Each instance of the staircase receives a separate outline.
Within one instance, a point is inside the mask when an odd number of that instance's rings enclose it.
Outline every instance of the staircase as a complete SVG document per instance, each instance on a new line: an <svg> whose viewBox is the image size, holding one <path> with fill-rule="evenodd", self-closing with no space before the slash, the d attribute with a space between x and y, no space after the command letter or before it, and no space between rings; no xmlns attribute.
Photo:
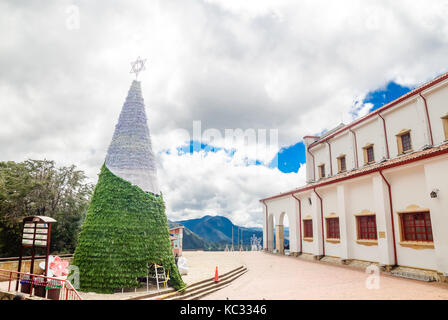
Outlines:
<svg viewBox="0 0 448 320"><path fill-rule="evenodd" d="M238 278L247 272L247 267L241 266L237 268L224 274L219 277L219 282L215 282L213 277L212 278L195 283L191 285L187 286L183 292L177 291L165 294L149 297L146 299L155 300L198 300L202 298L207 295L224 288L231 284L231 282Z"/></svg>

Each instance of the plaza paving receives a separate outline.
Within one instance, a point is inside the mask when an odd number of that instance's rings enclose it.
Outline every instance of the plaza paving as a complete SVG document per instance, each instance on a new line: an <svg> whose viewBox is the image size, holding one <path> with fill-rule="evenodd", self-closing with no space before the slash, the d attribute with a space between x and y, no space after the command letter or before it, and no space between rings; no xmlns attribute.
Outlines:
<svg viewBox="0 0 448 320"><path fill-rule="evenodd" d="M261 252L237 252L228 254L230 259L237 260L248 268L248 272L227 287L203 298L209 300L213 299L217 300L224 299L234 300L239 299L271 299L275 300L330 299L369 299L448 299L448 285L443 283L427 282L400 278L381 273L379 280L379 288L375 289L375 284L369 281L371 289L367 288L366 281L369 276L364 269L307 260L292 257L275 255Z"/></svg>
<svg viewBox="0 0 448 320"><path fill-rule="evenodd" d="M214 277L216 265L221 275L240 266L246 266L249 271L228 286L203 298L204 300L247 299L261 300L266 299L282 300L323 299L448 299L448 285L443 283L427 282L400 278L381 273L379 277L379 289L368 289L365 284L369 276L363 268L331 264L331 263L311 261L306 259L270 254L262 252L218 252L188 251L183 253L188 261L189 273L182 278L189 284ZM84 300L118 300L141 296L146 294L146 289L141 291L110 294L80 293ZM0 282L0 289L7 289L7 282ZM156 288L152 286L150 292L155 292Z"/></svg>

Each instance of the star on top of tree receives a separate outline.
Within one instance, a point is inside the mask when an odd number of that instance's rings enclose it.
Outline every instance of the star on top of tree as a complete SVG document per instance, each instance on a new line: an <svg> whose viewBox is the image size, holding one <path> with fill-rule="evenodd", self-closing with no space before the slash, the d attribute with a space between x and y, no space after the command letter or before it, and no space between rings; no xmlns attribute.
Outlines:
<svg viewBox="0 0 448 320"><path fill-rule="evenodd" d="M147 59L143 59L143 61L139 56L136 61L132 62L131 63L131 69L130 73L135 73L136 75L136 80L138 76L138 75L141 71L145 70L145 63Z"/></svg>

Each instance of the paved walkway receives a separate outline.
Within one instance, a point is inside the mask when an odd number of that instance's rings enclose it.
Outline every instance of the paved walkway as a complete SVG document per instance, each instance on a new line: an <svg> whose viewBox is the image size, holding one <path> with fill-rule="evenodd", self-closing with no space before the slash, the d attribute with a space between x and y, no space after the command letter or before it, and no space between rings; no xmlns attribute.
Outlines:
<svg viewBox="0 0 448 320"><path fill-rule="evenodd" d="M366 280L372 288L374 283L368 281L369 275L362 269L339 265L334 265L322 262L309 261L298 258L276 255L260 252L235 252L230 254L247 267L249 271L229 286L202 299L213 300L228 299L232 300L241 299L253 299L257 300L266 299L282 300L321 299L342 299L346 300L355 299L448 299L448 285L434 282L430 283L396 277L380 273L379 284L379 289L367 289Z"/></svg>
<svg viewBox="0 0 448 320"><path fill-rule="evenodd" d="M379 279L379 289L368 289L365 284L369 276L363 269L320 262L310 261L298 258L275 255L262 252L183 252L188 261L189 273L182 278L188 284L213 277L217 265L219 269L219 275L243 265L248 268L248 272L237 279L225 288L203 298L209 299L223 300L228 298L232 300L241 299L252 299L256 300L269 299L279 300L324 299L448 299L448 285L441 283L430 283L390 276L382 273ZM97 299L124 299L145 294L146 289L136 293L132 292L109 294L80 293L84 300ZM0 282L0 289L7 288L8 282ZM155 291L154 286L150 290Z"/></svg>

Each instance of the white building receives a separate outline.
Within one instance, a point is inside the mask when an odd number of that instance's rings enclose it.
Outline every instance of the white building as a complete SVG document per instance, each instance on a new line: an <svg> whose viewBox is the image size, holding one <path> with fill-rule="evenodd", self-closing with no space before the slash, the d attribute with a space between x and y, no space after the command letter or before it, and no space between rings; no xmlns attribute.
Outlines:
<svg viewBox="0 0 448 320"><path fill-rule="evenodd" d="M265 250L272 251L283 252L283 219L287 215L290 227L290 252L295 255L307 253L319 258L326 256L339 257L342 261L359 260L375 262L388 267L398 265L433 270L444 276L448 272L448 89L448 74L443 75L347 125L341 125L320 137L305 136L307 184L299 188L260 200L263 204L264 226L263 245Z"/></svg>

